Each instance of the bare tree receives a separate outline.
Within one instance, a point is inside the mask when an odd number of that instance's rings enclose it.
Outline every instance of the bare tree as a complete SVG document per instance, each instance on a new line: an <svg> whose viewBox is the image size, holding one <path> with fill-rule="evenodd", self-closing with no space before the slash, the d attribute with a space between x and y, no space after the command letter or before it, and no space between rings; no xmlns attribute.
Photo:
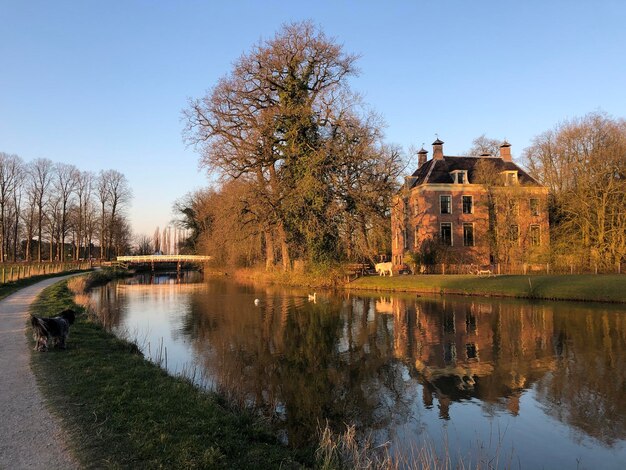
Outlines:
<svg viewBox="0 0 626 470"><path fill-rule="evenodd" d="M149 255L154 252L153 247L152 238L144 234L136 236L135 243L137 248L137 252L136 250L137 255Z"/></svg>
<svg viewBox="0 0 626 470"><path fill-rule="evenodd" d="M44 206L52 180L52 173L54 165L52 161L42 158L32 161L28 168L28 173L34 194L37 213L36 217L37 223L38 248L37 259L38 263L42 261L42 245L43 241L42 237L44 217L45 219Z"/></svg>
<svg viewBox="0 0 626 470"><path fill-rule="evenodd" d="M502 145L502 140L493 139L489 138L483 133L482 135L474 139L472 143L472 147L466 152L466 155L471 156L488 156L486 155L496 156L499 154L501 143Z"/></svg>
<svg viewBox="0 0 626 470"><path fill-rule="evenodd" d="M567 258L569 263L612 268L626 258L626 154L626 120L614 119L603 113L591 113L581 118L566 121L535 138L532 145L524 151L529 172L551 190L551 223L555 240L556 255L563 259Z"/></svg>
<svg viewBox="0 0 626 470"><path fill-rule="evenodd" d="M122 250L122 246L113 242L114 234L116 228L118 231L118 236L127 230L119 232L120 228L126 225L120 218L120 215L132 199L132 191L125 176L117 170L108 170L103 173L106 182L107 190L109 194L110 212L109 242L108 248L114 248L118 255ZM122 242L122 238L118 238L118 242ZM110 251L107 257L110 258Z"/></svg>
<svg viewBox="0 0 626 470"><path fill-rule="evenodd" d="M32 243L34 235L37 210L37 196L36 191L31 181L25 185L26 199L26 206L21 215L24 224L26 241L25 246L25 252L24 256L27 261L32 261ZM26 174L24 178L27 178Z"/></svg>
<svg viewBox="0 0 626 470"><path fill-rule="evenodd" d="M104 171L100 171L96 184L96 191L100 208L100 225L99 229L100 253L100 259L104 259L107 246L107 241L106 230L107 210L111 196L109 190L106 173Z"/></svg>
<svg viewBox="0 0 626 470"><path fill-rule="evenodd" d="M76 176L76 194L78 201L78 207L76 213L76 235L77 245L75 257L78 261L81 256L81 246L87 246L88 241L86 241L88 212L90 206L89 202L92 196L94 175L92 173L85 171L79 171Z"/></svg>
<svg viewBox="0 0 626 470"><path fill-rule="evenodd" d="M111 245L114 249L114 256L129 254L132 249L133 234L128 219L120 214L117 215L111 228L112 236L112 241Z"/></svg>
<svg viewBox="0 0 626 470"><path fill-rule="evenodd" d="M12 209L13 209L12 219L13 223L13 241L12 258L14 262L17 261L19 246L20 242L19 238L20 234L20 222L21 206L23 191L23 187L25 176L25 168L22 162L17 173L16 182L13 189L12 199L13 205Z"/></svg>
<svg viewBox="0 0 626 470"><path fill-rule="evenodd" d="M200 246L202 238L211 231L213 220L213 215L210 211L211 203L209 202L215 191L207 189L203 189L188 194L175 202L173 208L178 217L175 223L180 227L187 231L188 235L183 244L183 248L193 253L201 251Z"/></svg>
<svg viewBox="0 0 626 470"><path fill-rule="evenodd" d="M237 186L237 191L246 199L241 201L240 224L256 229L243 231L263 244L267 268L274 264L275 244L279 250L283 269L290 269L292 256L318 261L339 258L341 249L341 231L344 224L340 208L341 194L336 184L355 158L360 159L362 154L349 152L346 137L365 138L368 156L374 161L358 163L364 171L394 153L386 153L378 141L380 137L380 122L362 110L362 102L348 89L347 78L356 74L356 55L346 54L340 46L309 22L286 24L275 37L256 46L237 61L230 75L224 78L203 98L191 101L184 115L187 123L184 135L187 142L196 146L200 152L202 165L221 177L223 183L238 180L247 187ZM391 174L380 176L389 180L389 188L394 188L394 167ZM395 165L380 164L378 170L387 169ZM234 186L222 185L221 189L233 190Z"/></svg>
<svg viewBox="0 0 626 470"><path fill-rule="evenodd" d="M60 260L65 261L65 240L68 230L67 226L68 218L68 205L69 205L78 185L79 171L74 165L63 163L57 163L54 168L54 187L59 197L60 207L60 220L58 224L59 236L59 254Z"/></svg>
<svg viewBox="0 0 626 470"><path fill-rule="evenodd" d="M98 218L96 204L91 197L87 197L84 207L84 211L85 231L84 236L85 258L91 259L94 255L92 250L93 246L93 240L98 228Z"/></svg>
<svg viewBox="0 0 626 470"><path fill-rule="evenodd" d="M52 261L60 256L60 226L62 201L59 193L53 192L51 191L44 206L44 226L43 228L48 237L49 243L49 260ZM55 257L55 242L57 250Z"/></svg>
<svg viewBox="0 0 626 470"><path fill-rule="evenodd" d="M10 205L15 199L15 194L18 189L18 185L20 181L23 165L21 159L16 155L11 155L4 153L0 153L0 248L0 262L5 262L9 248L9 233L10 229L13 225L12 218L7 218L7 211Z"/></svg>
<svg viewBox="0 0 626 470"><path fill-rule="evenodd" d="M40 263L44 257L44 244L49 243L46 247L49 259L66 260L66 244L68 233L72 235L71 246L76 248L75 257L90 256L94 234L96 230L96 215L94 195L94 184L97 188L101 211L100 242L102 250L110 250L113 245L117 253L129 250L131 236L130 227L124 215L124 209L130 201L131 191L123 174L114 170L103 171L97 181L91 173L79 171L75 166L63 163L54 163L47 159L37 159L25 165L18 156L0 152L0 260L16 259L20 256L32 261L34 239L37 238L37 259Z"/></svg>

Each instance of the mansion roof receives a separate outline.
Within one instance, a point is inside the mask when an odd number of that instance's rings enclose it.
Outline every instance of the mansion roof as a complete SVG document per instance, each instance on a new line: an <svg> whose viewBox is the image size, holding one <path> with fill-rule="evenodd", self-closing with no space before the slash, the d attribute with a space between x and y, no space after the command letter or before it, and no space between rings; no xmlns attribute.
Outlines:
<svg viewBox="0 0 626 470"><path fill-rule="evenodd" d="M476 165L479 160L486 159L492 162L497 172L512 171L517 171L519 184L529 186L541 186L536 180L514 163L510 161L505 161L497 157L478 157L456 156L444 156L443 159L433 159L429 160L418 168L412 175L412 179L409 188L425 184L453 184L451 173L457 170L467 171L468 179L470 183L476 180Z"/></svg>

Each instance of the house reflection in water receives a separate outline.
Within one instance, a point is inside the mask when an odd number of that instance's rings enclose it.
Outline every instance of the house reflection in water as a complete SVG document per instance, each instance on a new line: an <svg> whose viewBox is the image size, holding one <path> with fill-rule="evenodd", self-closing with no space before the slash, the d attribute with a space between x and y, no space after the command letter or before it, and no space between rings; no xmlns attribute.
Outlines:
<svg viewBox="0 0 626 470"><path fill-rule="evenodd" d="M540 307L528 306L502 314L502 304L471 302L423 301L411 303L402 298L391 298L385 313L391 310L394 316L394 356L406 363L424 386L423 400L426 407L432 407L435 399L438 403L441 417L448 420L451 402L474 397L500 406L503 399L507 409L515 416L519 411L519 399L522 390L528 387L547 371L553 370L556 364L552 345L554 334L552 316Z"/></svg>
<svg viewBox="0 0 626 470"><path fill-rule="evenodd" d="M586 433L609 444L626 436L626 407L623 394L626 375L626 315L609 306L590 306L563 303L533 304L527 302L456 299L449 301L414 299L393 297L376 301L377 312L394 317L394 356L402 361L423 386L423 402L426 407L438 406L441 419L450 419L450 407L453 402L474 398L480 400L486 409L506 410L513 415L520 414L520 397L525 390L535 387L546 411L557 419L567 421ZM596 410L594 419L589 419L590 410Z"/></svg>

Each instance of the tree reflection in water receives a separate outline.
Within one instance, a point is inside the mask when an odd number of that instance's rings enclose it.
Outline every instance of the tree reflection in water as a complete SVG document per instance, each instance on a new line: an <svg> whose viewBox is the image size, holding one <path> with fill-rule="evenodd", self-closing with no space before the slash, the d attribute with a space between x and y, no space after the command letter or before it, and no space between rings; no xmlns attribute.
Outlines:
<svg viewBox="0 0 626 470"><path fill-rule="evenodd" d="M550 417L579 432L579 439L593 438L603 445L623 447L626 436L626 313L621 306L562 303L535 303L474 298L420 298L410 295L386 296L343 293L319 295L316 303L309 302L306 293L271 287L264 288L212 280L200 290L188 291L190 307L176 325L175 336L191 344L189 358L195 357L216 384L279 419L280 426L291 444L298 446L315 440L318 427L326 421L338 431L348 422L381 441L398 439L399 428L422 429L431 409L442 421L455 421L455 409L465 403L480 406L484 417L524 415L523 397L530 392L546 418L532 426L549 426L544 422ZM125 288L122 295L111 295L112 285L100 291L102 301L114 313L123 310L110 304L127 301L133 288ZM127 321L113 314L108 320L115 325ZM486 424L473 421L472 429ZM260 298L260 306L254 306L254 298ZM458 422L457 428L469 424Z"/></svg>

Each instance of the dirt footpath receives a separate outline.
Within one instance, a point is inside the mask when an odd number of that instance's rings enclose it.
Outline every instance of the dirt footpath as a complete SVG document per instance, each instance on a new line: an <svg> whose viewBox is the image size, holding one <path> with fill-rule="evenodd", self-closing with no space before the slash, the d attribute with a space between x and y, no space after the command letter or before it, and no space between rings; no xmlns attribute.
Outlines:
<svg viewBox="0 0 626 470"><path fill-rule="evenodd" d="M79 465L69 452L58 419L49 413L30 367L31 348L27 342L26 332L29 307L39 293L46 287L70 276L47 279L17 292L0 301L0 469L78 469Z"/></svg>

